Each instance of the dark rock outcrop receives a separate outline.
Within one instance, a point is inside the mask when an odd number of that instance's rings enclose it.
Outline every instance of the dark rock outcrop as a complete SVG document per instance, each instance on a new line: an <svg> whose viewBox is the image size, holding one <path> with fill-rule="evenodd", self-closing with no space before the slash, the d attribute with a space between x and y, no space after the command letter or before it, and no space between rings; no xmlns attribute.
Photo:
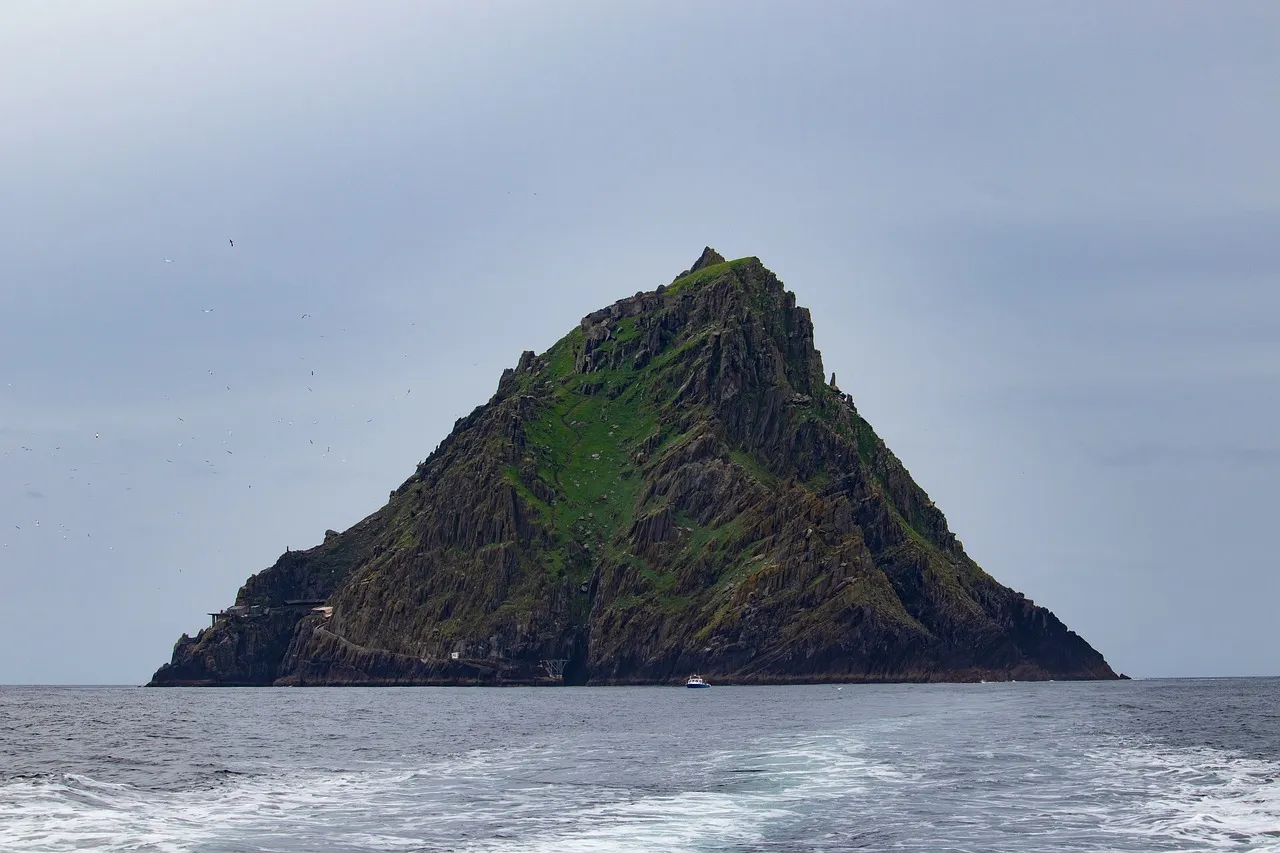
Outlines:
<svg viewBox="0 0 1280 853"><path fill-rule="evenodd" d="M680 273L673 282L699 271L707 267L724 263L726 259L708 245L703 251L698 259L691 268Z"/></svg>
<svg viewBox="0 0 1280 853"><path fill-rule="evenodd" d="M822 368L809 313L755 257L728 262L708 247L693 267L671 284L595 311L545 354L523 353L489 402L458 421L453 431L374 515L307 551L287 553L240 589L233 612L194 638L184 636L151 684L548 684L559 660L567 683L666 683L697 669L721 683L1116 678L1102 656L1049 612L996 582L970 559L936 507Z"/></svg>

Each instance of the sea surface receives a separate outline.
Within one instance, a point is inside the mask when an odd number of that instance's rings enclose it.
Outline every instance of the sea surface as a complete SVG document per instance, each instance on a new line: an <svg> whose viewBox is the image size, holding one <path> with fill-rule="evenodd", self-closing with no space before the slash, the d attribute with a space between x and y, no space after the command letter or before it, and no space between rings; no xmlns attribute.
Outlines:
<svg viewBox="0 0 1280 853"><path fill-rule="evenodd" d="M675 688L469 688L278 689L0 688L0 849L7 851L713 851L1049 851L1280 850L1280 679L1222 679L1099 683Z"/></svg>

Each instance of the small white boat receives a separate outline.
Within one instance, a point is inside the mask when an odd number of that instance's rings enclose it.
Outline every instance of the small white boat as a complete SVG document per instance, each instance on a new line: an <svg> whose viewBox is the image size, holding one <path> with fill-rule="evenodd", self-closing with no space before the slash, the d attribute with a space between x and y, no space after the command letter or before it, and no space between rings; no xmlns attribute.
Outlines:
<svg viewBox="0 0 1280 853"><path fill-rule="evenodd" d="M685 687L689 688L709 688L710 686L700 675L694 674L687 679Z"/></svg>

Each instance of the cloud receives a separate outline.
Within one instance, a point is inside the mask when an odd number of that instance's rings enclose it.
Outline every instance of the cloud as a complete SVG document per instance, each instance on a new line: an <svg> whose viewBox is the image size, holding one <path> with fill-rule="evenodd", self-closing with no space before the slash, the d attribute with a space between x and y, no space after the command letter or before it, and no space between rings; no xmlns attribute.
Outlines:
<svg viewBox="0 0 1280 853"><path fill-rule="evenodd" d="M19 4L0 30L0 78L34 83L0 88L0 259L0 479L44 486L49 499L0 492L0 516L29 531L63 523L75 536L23 536L23 559L50 571L20 573L16 541L0 568L0 681L145 679L177 636L285 548L364 517L479 402L524 349L544 350L589 311L670 280L708 242L727 255L759 255L813 311L824 359L995 577L1035 595L1127 671L1188 673L1185 624L1206 626L1199 671L1276 672L1263 594L1230 605L1231 625L1257 625L1249 641L1227 642L1186 580L1200 577L1197 543L1223 568L1222 590L1265 587L1267 474L1276 467L1280 409L1266 392L1280 375L1280 174L1274 167L1280 123L1263 105L1278 97L1277 4L1238 2L1223 8L1139 0L1092 10L941 1L904 11L895 4L592 3L378 4L375 10L227 1L215 4L87 3L73 16L53 4ZM87 658L68 630L30 655L21 642L50 624L74 624L112 645ZM1226 544L1207 534L1228 492L1233 516L1259 515ZM1158 564L1168 611L1152 614L1150 583L1123 566ZM56 592L110 576L100 594L69 603ZM1133 587L1100 607L1098 592L1119 580ZM122 628L114 611L144 613Z"/></svg>
<svg viewBox="0 0 1280 853"><path fill-rule="evenodd" d="M1166 466L1253 467L1280 465L1280 447L1273 447L1239 444L1178 445L1155 443L1137 443L1118 448L1096 449L1089 454L1097 465L1107 468L1132 468Z"/></svg>
<svg viewBox="0 0 1280 853"><path fill-rule="evenodd" d="M1224 446L1216 448L1211 452L1210 457L1219 460L1224 464L1235 464L1252 466L1280 464L1280 448L1270 447L1242 446Z"/></svg>

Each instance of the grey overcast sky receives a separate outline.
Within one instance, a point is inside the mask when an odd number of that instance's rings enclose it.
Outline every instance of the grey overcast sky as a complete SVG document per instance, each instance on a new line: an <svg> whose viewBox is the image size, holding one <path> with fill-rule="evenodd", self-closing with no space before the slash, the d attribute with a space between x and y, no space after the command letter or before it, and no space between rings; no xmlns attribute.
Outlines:
<svg viewBox="0 0 1280 853"><path fill-rule="evenodd" d="M812 309L823 359L989 573L1050 608L1131 676L1279 674L1275 519L1280 432L1280 6L1272 2L639 2L9 2L0 11L0 683L141 683L253 573L374 511L526 348L543 351L589 311L670 280L709 244L728 257L757 255Z"/></svg>

